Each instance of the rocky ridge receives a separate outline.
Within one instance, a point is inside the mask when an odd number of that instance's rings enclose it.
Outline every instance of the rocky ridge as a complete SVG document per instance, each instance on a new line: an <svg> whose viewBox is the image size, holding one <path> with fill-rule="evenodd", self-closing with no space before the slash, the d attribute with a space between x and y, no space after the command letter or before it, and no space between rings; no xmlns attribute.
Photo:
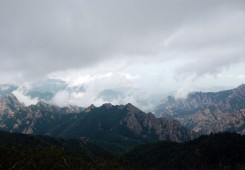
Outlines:
<svg viewBox="0 0 245 170"><path fill-rule="evenodd" d="M155 110L155 114L159 117L173 118L180 121L182 125L193 130L193 131L200 132L204 134L213 132L228 131L233 131L245 134L245 85L242 85L234 89L217 92L216 93L210 92L205 93L199 92L192 93L188 95L185 99L177 99L172 96L170 96L163 100L162 101Z"/></svg>
<svg viewBox="0 0 245 170"><path fill-rule="evenodd" d="M146 114L131 104L123 105L113 105L109 103L103 105L99 107L92 105L85 109L76 107L64 108L48 104L44 102L39 102L35 105L31 105L27 107L20 103L14 95L10 95L0 99L1 106L0 119L0 130L12 132L18 132L26 134L43 135L66 138L75 138L79 139L84 138L90 138L96 140L103 141L117 145L121 145L126 148L135 146L137 144L152 141L166 140L180 142L193 139L197 135L184 127L177 121L171 119L161 118L157 118L151 113Z"/></svg>

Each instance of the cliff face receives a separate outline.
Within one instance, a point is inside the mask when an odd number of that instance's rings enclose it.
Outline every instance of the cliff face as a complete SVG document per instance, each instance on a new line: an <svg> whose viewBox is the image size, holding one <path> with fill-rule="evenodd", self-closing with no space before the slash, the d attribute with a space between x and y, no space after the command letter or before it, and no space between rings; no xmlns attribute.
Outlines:
<svg viewBox="0 0 245 170"><path fill-rule="evenodd" d="M183 128L179 122L175 120L171 119L161 118L157 118L151 113L146 114L131 105L126 105L128 112L125 118L121 121L126 127L130 129L136 134L140 135L144 137L150 137L154 138L158 140L162 140L179 141L177 142L189 140L195 137L195 135L190 131L185 128Z"/></svg>
<svg viewBox="0 0 245 170"><path fill-rule="evenodd" d="M100 107L91 106L85 109L77 107L68 107L64 108L52 105L42 102L27 107L18 102L18 100L12 95L0 99L1 106L0 119L0 129L12 132L19 132L27 134L36 134L49 135L57 137L70 138L79 138L88 137L97 140L101 140L111 142L115 142L117 141L124 142L129 145L135 141L140 142L164 140L175 141L180 142L189 140L195 137L195 134L188 130L175 120L163 118L157 118L151 113L146 114L131 104L123 105L117 105L105 104Z"/></svg>
<svg viewBox="0 0 245 170"><path fill-rule="evenodd" d="M195 137L195 134L183 127L178 121L162 118L156 118L153 114L149 113L147 114L137 108L131 104L123 105L117 105L105 104L100 107L91 106L82 113L72 124L64 133L61 133L61 136L68 136L72 138L81 135L85 136L90 138L108 140L113 141L120 140L118 141L129 143L134 140L139 142L146 141L156 141L160 140L179 141L177 142L189 140Z"/></svg>
<svg viewBox="0 0 245 170"><path fill-rule="evenodd" d="M186 99L176 99L173 97L169 97L163 100L160 105L156 108L155 113L158 117L162 117L173 118L178 120L185 126L197 132L206 133L216 132L223 131L234 131L239 132L245 134L245 84L231 90L222 91L214 93L204 93L198 92L189 94Z"/></svg>
<svg viewBox="0 0 245 170"><path fill-rule="evenodd" d="M4 96L6 97L0 98L0 115L3 116L5 114L9 116L14 116L15 113L20 109L24 107L24 105L19 102L15 96L11 93L11 94Z"/></svg>
<svg viewBox="0 0 245 170"><path fill-rule="evenodd" d="M11 93L7 95L0 98L0 129L11 132L19 132L29 134L44 134L49 128L57 126L61 123L67 118L69 113L77 114L83 111L83 108L74 106L66 107L62 107L51 105L41 101L35 105L31 105L27 107L23 104L19 102L17 98Z"/></svg>

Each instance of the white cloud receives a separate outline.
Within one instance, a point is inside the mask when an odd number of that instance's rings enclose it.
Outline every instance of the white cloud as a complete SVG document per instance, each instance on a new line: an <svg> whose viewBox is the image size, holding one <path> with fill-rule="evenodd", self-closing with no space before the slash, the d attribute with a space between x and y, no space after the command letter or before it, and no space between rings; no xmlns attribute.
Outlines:
<svg viewBox="0 0 245 170"><path fill-rule="evenodd" d="M70 96L69 92L67 91L60 91L56 93L52 99L51 102L56 105L62 106L66 106L70 104L69 102Z"/></svg>
<svg viewBox="0 0 245 170"><path fill-rule="evenodd" d="M128 73L121 73L119 74L129 80L132 80L137 79L141 76L137 75L132 75Z"/></svg>
<svg viewBox="0 0 245 170"><path fill-rule="evenodd" d="M182 72L206 73L211 74L210 67L213 72L215 68L221 67L243 61L244 50L233 48L237 46L244 47L244 29L245 1L204 1L206 2L188 0L184 2L180 1L141 1L135 0L131 1L113 2L109 0L102 3L101 1L75 1L71 3L70 1L44 1L38 0L34 2L25 1L21 3L17 1L14 3L6 1L1 1L0 20L3 26L0 29L0 57L2 64L0 72L4 71L8 72L19 73L23 79L33 79L39 77L44 77L48 74L59 71L63 71L68 69L91 68L97 69L97 65L102 62L116 60L118 65L123 60L129 64L138 64L142 62L149 64L156 62L164 62L167 60L187 58L193 60L200 59L206 63L214 58L219 58L225 55L221 52L227 48L231 50L229 60L220 64L216 63L205 69L198 71L198 67L191 70L182 69ZM80 81L89 81L86 77L82 77ZM112 65L108 68L113 69L118 66ZM189 63L190 67L195 63ZM210 51L210 47L214 48Z"/></svg>
<svg viewBox="0 0 245 170"><path fill-rule="evenodd" d="M236 76L238 77L236 78L243 80L244 82L245 78L245 74L240 74Z"/></svg>
<svg viewBox="0 0 245 170"><path fill-rule="evenodd" d="M81 75L77 77L76 75L79 75L78 71L74 71L74 75L70 74L72 72L69 72L69 79L65 79L67 82L69 87L73 87L79 84L84 86L85 90L84 92L75 92L66 90L58 92L52 99L53 103L61 105L65 105L74 104L81 106L87 106L91 104L100 105L107 101L103 101L102 99L98 98L99 93L104 90L109 89L111 89L123 87L133 87L134 82L133 81L137 76L132 75L127 73L112 73L110 72L97 74L89 75ZM53 78L57 78L53 73ZM73 77L75 79L70 79Z"/></svg>
<svg viewBox="0 0 245 170"><path fill-rule="evenodd" d="M28 106L32 104L36 104L38 102L38 98L31 98L31 97L26 95L26 90L23 88L18 88L18 89L13 92L13 93L17 98L19 101L23 103L27 106Z"/></svg>
<svg viewBox="0 0 245 170"><path fill-rule="evenodd" d="M0 79L1 83L13 83L22 84L26 82L38 81L45 78L54 78L61 79L67 82L69 87L83 86L87 90L83 93L72 93L68 91L61 91L53 98L57 103L64 104L74 103L87 105L104 102L97 98L98 93L106 89L113 89L121 87L131 87L144 91L148 95L127 95L127 100L139 103L138 97L151 96L160 92L167 93L180 89L177 96L185 96L187 92L195 90L194 86L188 86L193 83L203 86L208 81L211 85L236 86L242 83L243 77L238 75L243 74L244 70L235 68L239 65L245 68L245 26L244 22L245 12L245 1L241 0L231 1L195 1L191 0L179 1L166 1L130 0L116 1L106 0L102 1L96 0L73 1L61 0L48 1L38 0L34 2L13 0L15 2L5 1L0 1L0 20L1 24L0 31L0 58L1 62ZM226 74L232 75L228 80ZM119 100L123 103L124 99Z"/></svg>

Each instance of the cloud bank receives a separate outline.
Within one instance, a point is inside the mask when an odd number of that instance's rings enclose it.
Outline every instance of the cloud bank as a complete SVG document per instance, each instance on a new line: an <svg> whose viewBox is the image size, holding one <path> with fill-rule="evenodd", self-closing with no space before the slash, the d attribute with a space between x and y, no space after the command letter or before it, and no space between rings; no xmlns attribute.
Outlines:
<svg viewBox="0 0 245 170"><path fill-rule="evenodd" d="M123 58L135 63L144 60L158 60L162 62L166 60L179 58L193 61L184 64L178 71L187 72L193 72L197 74L210 73L223 66L228 66L244 60L244 51L245 25L243 21L245 14L245 1L196 1L188 0L184 2L182 1L113 1L109 0L103 1L51 1L37 1L1 1L0 20L1 24L0 33L1 38L0 43L0 56L2 63L1 71L17 71L23 74L31 77L42 76L55 71L73 68L89 67L93 66L97 63L115 58ZM204 62L208 67L198 69L198 67L188 70L187 67L197 65L198 61ZM220 58L224 58L225 62L220 62Z"/></svg>
<svg viewBox="0 0 245 170"><path fill-rule="evenodd" d="M191 83L200 84L207 87L211 85L236 86L244 82L244 78L237 78L237 73L243 76L245 63L245 25L244 21L245 15L245 1L241 0L208 1L180 0L167 1L129 0L118 1L106 0L84 0L80 1L56 0L12 1L2 0L0 4L0 58L1 62L0 73L0 82L22 84L28 82L38 81L48 78L58 78L65 81L71 86L86 84L87 93L75 94L60 92L54 97L59 98L76 98L75 103L79 99L91 102L95 100L98 92L107 89L116 89L129 84L134 87L150 94L157 91L172 92L186 86ZM68 101L60 101L57 103L64 103Z"/></svg>

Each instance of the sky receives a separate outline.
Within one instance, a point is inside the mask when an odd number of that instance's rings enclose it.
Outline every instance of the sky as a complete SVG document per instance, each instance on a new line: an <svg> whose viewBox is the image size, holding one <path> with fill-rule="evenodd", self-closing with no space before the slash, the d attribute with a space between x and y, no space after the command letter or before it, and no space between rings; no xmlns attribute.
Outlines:
<svg viewBox="0 0 245 170"><path fill-rule="evenodd" d="M0 0L0 64L0 84L11 83L26 86L44 79L60 79L66 82L69 87L78 86L84 86L86 90L80 94L69 94L65 91L60 91L58 99L68 95L71 101L72 95L78 97L75 104L82 105L89 105L89 103L102 103L107 101L98 98L98 92L109 89L137 89L137 95L131 95L119 101L112 101L117 104L123 104L128 101L135 102L140 98L153 98L158 94L164 95L173 94L177 97L184 97L191 91L203 91L216 90L235 87L245 82L245 0L239 0L115 0L21 0Z"/></svg>

